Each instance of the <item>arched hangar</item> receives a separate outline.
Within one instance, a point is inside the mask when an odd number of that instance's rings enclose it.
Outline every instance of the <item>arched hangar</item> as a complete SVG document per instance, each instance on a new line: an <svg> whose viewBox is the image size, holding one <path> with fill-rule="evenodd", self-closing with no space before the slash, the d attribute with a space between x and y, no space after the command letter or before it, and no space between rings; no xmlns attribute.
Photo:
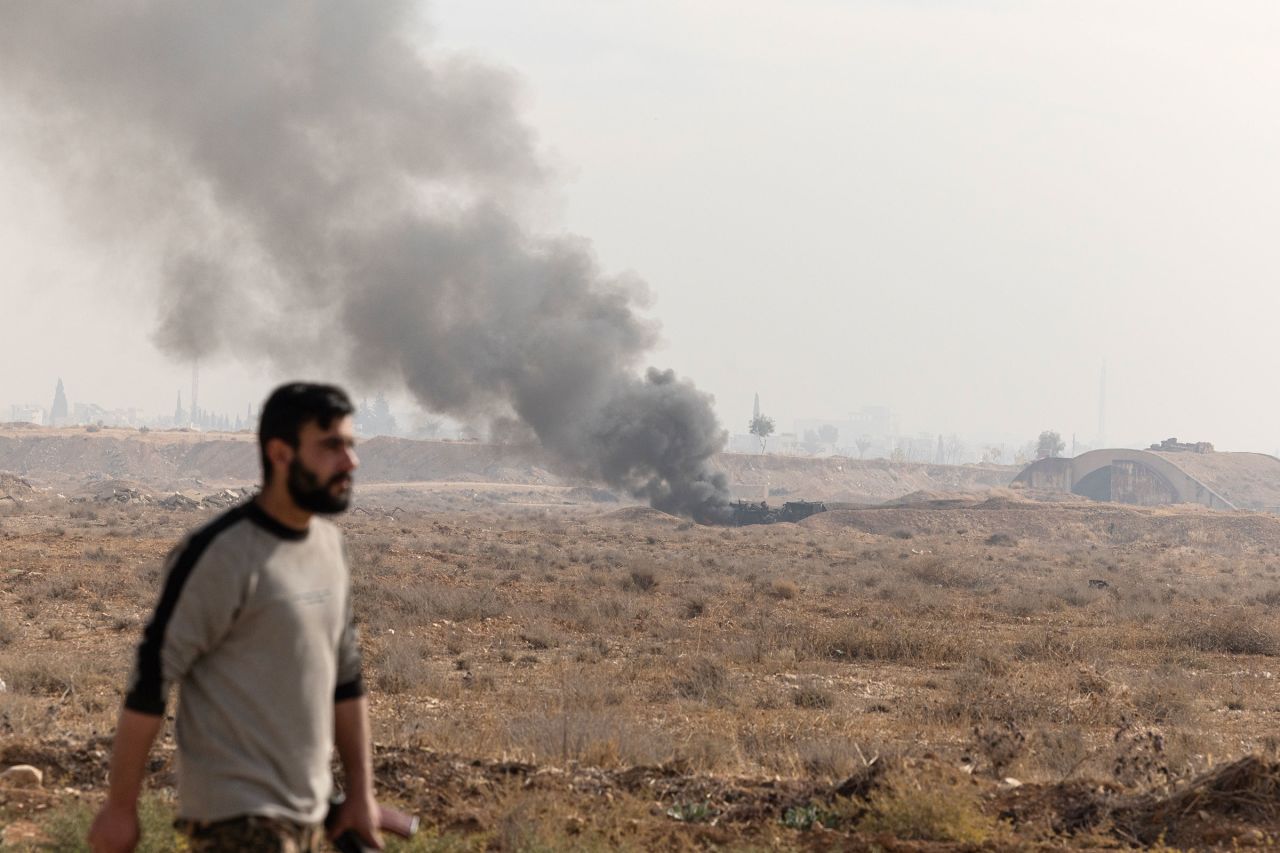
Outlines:
<svg viewBox="0 0 1280 853"><path fill-rule="evenodd" d="M1030 488L1071 493L1095 500L1149 506L1194 503L1217 509L1238 509L1280 511L1280 459L1265 454L1236 452L1105 449L1092 451L1073 458L1045 458L1032 463L1015 477L1014 482Z"/></svg>

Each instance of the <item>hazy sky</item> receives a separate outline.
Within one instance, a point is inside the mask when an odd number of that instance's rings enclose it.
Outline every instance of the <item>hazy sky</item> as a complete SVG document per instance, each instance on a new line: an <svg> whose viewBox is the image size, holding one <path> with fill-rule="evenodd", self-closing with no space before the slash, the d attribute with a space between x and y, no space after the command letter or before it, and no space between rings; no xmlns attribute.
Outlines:
<svg viewBox="0 0 1280 853"><path fill-rule="evenodd" d="M800 417L838 417L872 403L893 407L905 429L1024 440L1049 427L1090 442L1096 434L1099 368L1108 368L1108 436L1113 443L1148 442L1169 436L1267 452L1280 448L1280 403L1271 392L1280 264L1280 56L1280 7L1263 2L846 2L441 0L430 7L431 40L520 75L526 118L559 178L531 216L547 232L571 231L591 239L604 269L634 272L649 283L664 342L651 358L715 394L720 417L736 432L744 429L755 391L784 430ZM100 240L69 219L17 136L11 108L0 102L0 296L6 357L0 360L0 402L49 402L55 377L63 376L71 398L167 411L190 366L170 363L149 343L156 313L139 248ZM204 365L201 394L205 406L239 411L275 380L258 365Z"/></svg>

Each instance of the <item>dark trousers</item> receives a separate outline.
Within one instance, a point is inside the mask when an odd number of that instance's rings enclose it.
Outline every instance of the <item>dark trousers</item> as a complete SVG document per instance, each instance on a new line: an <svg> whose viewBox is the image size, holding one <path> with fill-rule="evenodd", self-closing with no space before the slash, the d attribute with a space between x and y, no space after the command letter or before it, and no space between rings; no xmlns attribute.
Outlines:
<svg viewBox="0 0 1280 853"><path fill-rule="evenodd" d="M318 853L323 832L321 827L296 824L284 819L260 816L243 816L210 823L182 820L177 821L176 826L188 837L190 853L234 853L239 850L248 853Z"/></svg>

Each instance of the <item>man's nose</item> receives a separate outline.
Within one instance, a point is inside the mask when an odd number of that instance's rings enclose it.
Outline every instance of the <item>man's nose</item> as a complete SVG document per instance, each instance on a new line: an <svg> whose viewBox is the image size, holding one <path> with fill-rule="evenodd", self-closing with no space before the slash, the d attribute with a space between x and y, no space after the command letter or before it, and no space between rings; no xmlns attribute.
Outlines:
<svg viewBox="0 0 1280 853"><path fill-rule="evenodd" d="M354 449L355 448L347 448L344 457L344 469L348 471L353 471L359 467L359 459Z"/></svg>

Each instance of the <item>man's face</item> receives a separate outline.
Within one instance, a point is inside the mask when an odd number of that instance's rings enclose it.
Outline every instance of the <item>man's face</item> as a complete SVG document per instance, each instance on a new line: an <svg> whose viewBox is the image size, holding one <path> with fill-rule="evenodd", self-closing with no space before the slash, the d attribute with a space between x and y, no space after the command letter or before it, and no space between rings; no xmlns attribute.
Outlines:
<svg viewBox="0 0 1280 853"><path fill-rule="evenodd" d="M305 423L300 431L298 447L289 463L287 482L288 492L299 508L318 514L334 514L348 509L352 494L352 473L358 465L358 459L354 451L354 423L351 416L334 419L326 430L314 422Z"/></svg>

